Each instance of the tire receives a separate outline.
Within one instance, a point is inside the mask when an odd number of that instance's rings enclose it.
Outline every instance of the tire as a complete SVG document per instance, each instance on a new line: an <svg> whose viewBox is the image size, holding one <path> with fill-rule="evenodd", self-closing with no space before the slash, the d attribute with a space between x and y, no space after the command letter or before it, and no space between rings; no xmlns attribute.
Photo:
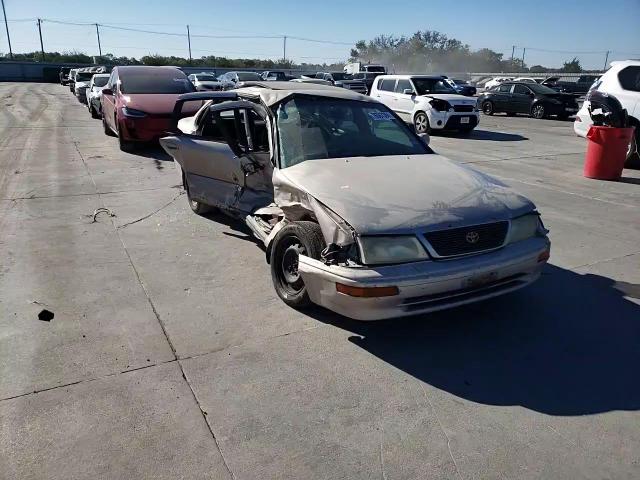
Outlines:
<svg viewBox="0 0 640 480"><path fill-rule="evenodd" d="M196 200L192 199L190 193L187 179L183 171L182 176L183 186L187 195L187 199L190 207L192 211L198 215L204 215L213 211L215 209L210 206Z"/></svg>
<svg viewBox="0 0 640 480"><path fill-rule="evenodd" d="M482 111L485 115L489 115L490 116L494 114L494 106L492 102L490 101L486 101L482 103L481 108L482 106Z"/></svg>
<svg viewBox="0 0 640 480"><path fill-rule="evenodd" d="M287 225L279 231L273 241L270 258L271 274L275 290L284 303L293 308L300 309L308 307L311 303L306 287L298 271L298 255L302 254L315 259L319 259L325 243L320 227L317 223L306 221L298 221Z"/></svg>
<svg viewBox="0 0 640 480"><path fill-rule="evenodd" d="M96 119L100 118L100 117L97 112L95 108L90 104L89 106L89 110L92 117L92 118Z"/></svg>
<svg viewBox="0 0 640 480"><path fill-rule="evenodd" d="M414 126L415 132L419 134L424 133L430 134L431 130L428 118L425 112L418 112L414 117Z"/></svg>
<svg viewBox="0 0 640 480"><path fill-rule="evenodd" d="M531 117L538 119L544 119L546 116L546 111L543 105L539 103L533 105L531 111Z"/></svg>
<svg viewBox="0 0 640 480"><path fill-rule="evenodd" d="M130 153L134 151L136 146L134 142L128 141L124 139L122 134L121 134L117 117L115 119L115 123L117 127L117 134L119 146L120 150L127 153Z"/></svg>
<svg viewBox="0 0 640 480"><path fill-rule="evenodd" d="M104 115L103 114L102 120L103 128L105 135L113 137L116 136L114 132L111 129L106 122Z"/></svg>

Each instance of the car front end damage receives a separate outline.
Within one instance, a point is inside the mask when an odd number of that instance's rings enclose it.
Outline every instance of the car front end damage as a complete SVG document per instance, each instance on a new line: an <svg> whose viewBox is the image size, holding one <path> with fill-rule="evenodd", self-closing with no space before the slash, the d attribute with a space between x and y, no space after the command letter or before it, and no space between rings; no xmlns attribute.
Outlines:
<svg viewBox="0 0 640 480"><path fill-rule="evenodd" d="M528 285L538 278L549 256L550 243L546 237L534 237L492 252L443 261L429 260L393 265L374 267L359 265L333 265L301 255L298 268L311 299L315 303L345 316L359 320L375 320L421 314L474 302L511 292Z"/></svg>
<svg viewBox="0 0 640 480"><path fill-rule="evenodd" d="M472 223L454 228L443 228L443 224L415 225L399 234L377 230L372 236L362 226L354 227L328 206L300 186L287 175L277 171L274 175L275 203L282 213L280 221L264 240L268 252L271 241L282 227L291 222L311 219L319 224L327 246L317 260L301 253L298 259L298 271L312 302L350 318L358 320L377 320L421 314L474 302L505 294L526 286L537 280L550 255L550 243L539 215L530 204L514 212L516 216L510 219L481 224ZM385 252L379 259L366 252L365 242L372 239L383 240L378 251ZM384 256L395 249L405 250L392 258ZM371 204L376 216L386 214Z"/></svg>

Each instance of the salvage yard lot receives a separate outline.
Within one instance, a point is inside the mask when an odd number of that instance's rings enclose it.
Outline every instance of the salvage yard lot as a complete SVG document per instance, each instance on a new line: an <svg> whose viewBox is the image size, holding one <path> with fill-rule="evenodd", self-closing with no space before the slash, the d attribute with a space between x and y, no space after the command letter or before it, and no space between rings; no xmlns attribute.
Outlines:
<svg viewBox="0 0 640 480"><path fill-rule="evenodd" d="M0 84L0 398L0 478L22 479L121 478L349 479L496 478L640 478L640 211L640 171L625 170L622 182L599 182L581 177L585 141L573 134L571 122L482 116L478 129L466 139L453 135L433 136L431 146L439 153L495 176L535 201L551 233L552 257L541 279L531 287L496 299L421 317L370 323L352 321L318 308L304 314L286 307L274 293L264 252L243 227L223 216L198 217L189 209L172 162L157 147L126 154L65 88L58 84ZM37 320L43 308L55 313L51 322Z"/></svg>

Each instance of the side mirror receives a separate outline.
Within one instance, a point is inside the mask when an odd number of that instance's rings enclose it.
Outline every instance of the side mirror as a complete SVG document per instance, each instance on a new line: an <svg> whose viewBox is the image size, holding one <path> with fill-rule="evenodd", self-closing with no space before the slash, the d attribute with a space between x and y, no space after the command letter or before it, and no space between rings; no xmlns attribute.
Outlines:
<svg viewBox="0 0 640 480"><path fill-rule="evenodd" d="M113 90L108 88L104 88L102 91L103 96L104 95L108 95L112 96L113 94Z"/></svg>
<svg viewBox="0 0 640 480"><path fill-rule="evenodd" d="M403 94L408 95L413 95L414 93L412 89L404 89L403 92Z"/></svg>
<svg viewBox="0 0 640 480"><path fill-rule="evenodd" d="M430 141L430 138L428 134L426 133L420 133L422 134L418 134L418 135L424 144L428 146Z"/></svg>

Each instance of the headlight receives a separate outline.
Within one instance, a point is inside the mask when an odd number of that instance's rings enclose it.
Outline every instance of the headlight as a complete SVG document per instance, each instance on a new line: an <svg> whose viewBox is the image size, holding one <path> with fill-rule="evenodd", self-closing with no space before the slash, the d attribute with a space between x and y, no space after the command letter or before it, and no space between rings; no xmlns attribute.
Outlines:
<svg viewBox="0 0 640 480"><path fill-rule="evenodd" d="M145 112L138 110L132 109L127 107L123 107L122 111L124 116L126 117L135 118L141 118L146 116L147 115Z"/></svg>
<svg viewBox="0 0 640 480"><path fill-rule="evenodd" d="M359 242L362 260L364 264L370 265L377 264L383 264L404 263L414 261L427 260L429 256L417 237L410 235L404 235L402 236L372 236L360 237Z"/></svg>
<svg viewBox="0 0 640 480"><path fill-rule="evenodd" d="M429 102L431 105L435 110L444 112L450 109L452 109L452 107L447 101L440 99L433 99Z"/></svg>
<svg viewBox="0 0 640 480"><path fill-rule="evenodd" d="M512 243L524 240L532 237L536 235L541 227L540 219L538 214L532 213L517 218L511 221L511 227L509 235L509 243Z"/></svg>

